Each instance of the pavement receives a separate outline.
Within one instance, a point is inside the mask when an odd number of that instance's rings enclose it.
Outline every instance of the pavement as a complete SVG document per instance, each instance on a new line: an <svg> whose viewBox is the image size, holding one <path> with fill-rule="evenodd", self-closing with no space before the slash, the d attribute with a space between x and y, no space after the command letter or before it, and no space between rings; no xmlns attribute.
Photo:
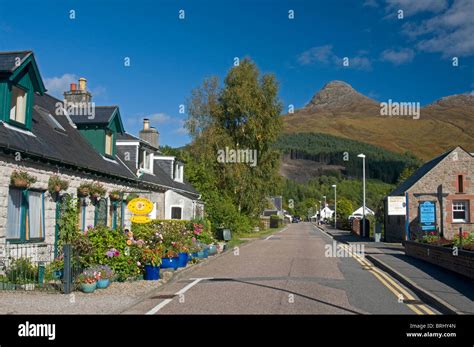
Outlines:
<svg viewBox="0 0 474 347"><path fill-rule="evenodd" d="M128 314L438 314L437 310L421 301L414 292L369 262L350 251L338 252L344 249L336 244L331 236L309 223L299 223L289 225L279 232L245 244L225 252L214 258L177 276L142 300L124 309L121 313Z"/></svg>
<svg viewBox="0 0 474 347"><path fill-rule="evenodd" d="M424 301L428 303L443 313L450 314L474 314L474 281L455 273L424 261L405 255L404 249L401 244L379 242L377 243L362 239L352 234L348 231L344 231L325 226L324 230L338 241L346 243L350 245L364 244L366 257L370 260L377 266L387 272L413 291Z"/></svg>

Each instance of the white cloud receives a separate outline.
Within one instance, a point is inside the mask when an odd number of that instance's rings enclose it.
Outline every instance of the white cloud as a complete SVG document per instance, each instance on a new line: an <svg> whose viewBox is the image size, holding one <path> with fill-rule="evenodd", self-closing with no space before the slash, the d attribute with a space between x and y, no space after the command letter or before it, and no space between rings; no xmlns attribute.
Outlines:
<svg viewBox="0 0 474 347"><path fill-rule="evenodd" d="M297 60L299 64L305 66L317 64L329 65L333 65L337 67L343 67L343 58L336 55L333 51L332 45L325 45L321 46L313 47L305 51L298 56ZM370 59L364 56L368 53L364 50L360 50L355 56L349 58L349 64L348 68L352 68L360 70L369 70L372 68Z"/></svg>
<svg viewBox="0 0 474 347"><path fill-rule="evenodd" d="M174 132L181 135L187 135L188 133L187 129L184 126L185 122L182 120L180 120L179 123L180 123L180 127L176 129L175 130Z"/></svg>
<svg viewBox="0 0 474 347"><path fill-rule="evenodd" d="M53 77L44 79L45 86L49 93L55 96L62 97L64 92L70 90L70 83L77 83L78 77L73 74L67 73L59 77Z"/></svg>
<svg viewBox="0 0 474 347"><path fill-rule="evenodd" d="M408 48L403 48L399 50L396 50L390 49L384 50L381 54L381 60L383 61L387 61L392 63L395 65L401 65L412 61L415 55L414 51L412 49Z"/></svg>
<svg viewBox="0 0 474 347"><path fill-rule="evenodd" d="M403 25L403 33L415 42L417 49L427 52L441 53L444 58L468 56L474 55L474 22L473 18L474 8L474 1L470 0L454 0L449 8L447 7L443 8L442 12L435 15L418 23L414 22L409 22Z"/></svg>
<svg viewBox="0 0 474 347"><path fill-rule="evenodd" d="M170 122L172 119L170 116L164 113L154 113L156 114L152 114L146 118L149 118L151 122L161 124Z"/></svg>
<svg viewBox="0 0 474 347"><path fill-rule="evenodd" d="M399 10L403 10L404 16L410 16L414 15L418 13L427 12L437 13L444 10L448 7L448 0L386 0L387 5L386 12L395 12Z"/></svg>

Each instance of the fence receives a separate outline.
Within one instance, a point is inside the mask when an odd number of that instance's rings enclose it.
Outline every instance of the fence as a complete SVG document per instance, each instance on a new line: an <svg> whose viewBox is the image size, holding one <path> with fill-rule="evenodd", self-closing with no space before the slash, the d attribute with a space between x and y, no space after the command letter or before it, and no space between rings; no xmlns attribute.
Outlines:
<svg viewBox="0 0 474 347"><path fill-rule="evenodd" d="M72 290L75 277L82 271L72 259L72 252L65 248L66 252L62 252L60 258L55 258L55 245L51 244L12 244L8 243L0 246L0 290L33 290L60 291L68 293Z"/></svg>

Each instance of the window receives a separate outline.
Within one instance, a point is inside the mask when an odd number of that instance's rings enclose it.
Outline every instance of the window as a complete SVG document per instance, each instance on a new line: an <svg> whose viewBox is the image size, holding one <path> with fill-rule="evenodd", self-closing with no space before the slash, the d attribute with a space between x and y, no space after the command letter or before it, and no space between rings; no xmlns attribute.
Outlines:
<svg viewBox="0 0 474 347"><path fill-rule="evenodd" d="M9 190L7 220L7 239L12 241L23 242L44 240L44 230L45 226L44 217L44 192L23 190L12 188Z"/></svg>
<svg viewBox="0 0 474 347"><path fill-rule="evenodd" d="M462 193L464 192L463 187L463 175L458 175L458 188L457 186L458 193Z"/></svg>
<svg viewBox="0 0 474 347"><path fill-rule="evenodd" d="M109 205L109 212L108 219L109 221L108 226L112 228L112 229L116 229L119 226L118 221L119 223L118 213L119 209L118 208L118 202L116 201L111 201L111 202Z"/></svg>
<svg viewBox="0 0 474 347"><path fill-rule="evenodd" d="M151 154L146 152L145 150L141 152L140 161L140 168L147 170L151 172L152 172L152 163Z"/></svg>
<svg viewBox="0 0 474 347"><path fill-rule="evenodd" d="M171 210L171 219L176 219L181 220L182 212L182 208L180 207L172 207Z"/></svg>
<svg viewBox="0 0 474 347"><path fill-rule="evenodd" d="M177 163L174 168L174 180L179 182L183 182L183 174L184 168L182 164Z"/></svg>
<svg viewBox="0 0 474 347"><path fill-rule="evenodd" d="M94 226L107 226L107 214L108 216L107 209L107 200L102 198L96 203L95 207Z"/></svg>
<svg viewBox="0 0 474 347"><path fill-rule="evenodd" d="M25 124L26 118L26 101L27 93L23 89L13 86L12 88L11 97L10 120L23 124Z"/></svg>
<svg viewBox="0 0 474 347"><path fill-rule="evenodd" d="M453 215L453 222L467 222L469 218L468 213L468 202L466 201L453 201L453 209L452 207Z"/></svg>
<svg viewBox="0 0 474 347"><path fill-rule="evenodd" d="M106 134L105 141L105 154L111 156L113 155L113 135L111 132L107 132Z"/></svg>

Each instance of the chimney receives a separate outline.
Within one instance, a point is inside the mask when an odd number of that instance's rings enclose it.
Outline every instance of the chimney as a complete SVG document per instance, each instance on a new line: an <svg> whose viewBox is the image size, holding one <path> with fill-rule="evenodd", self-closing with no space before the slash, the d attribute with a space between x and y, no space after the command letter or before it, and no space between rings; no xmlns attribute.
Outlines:
<svg viewBox="0 0 474 347"><path fill-rule="evenodd" d="M150 123L148 118L143 119L143 128L139 133L139 137L153 146L157 148L159 147L159 132L154 127L150 127Z"/></svg>
<svg viewBox="0 0 474 347"><path fill-rule="evenodd" d="M87 81L85 78L81 77L78 82L79 82L79 90L76 83L71 83L69 91L64 92L64 98L65 102L70 103L76 104L83 103L91 103L92 95L87 90Z"/></svg>
<svg viewBox="0 0 474 347"><path fill-rule="evenodd" d="M85 78L81 77L79 80L79 90L84 92L86 91L86 87L87 81Z"/></svg>

